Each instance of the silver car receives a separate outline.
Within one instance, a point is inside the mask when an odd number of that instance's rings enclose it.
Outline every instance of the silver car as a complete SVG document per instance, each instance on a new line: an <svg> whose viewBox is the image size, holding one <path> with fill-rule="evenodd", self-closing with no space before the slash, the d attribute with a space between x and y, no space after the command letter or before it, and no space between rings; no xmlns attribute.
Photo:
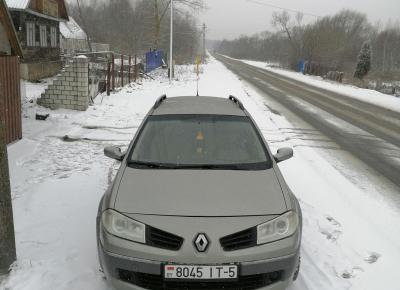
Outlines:
<svg viewBox="0 0 400 290"><path fill-rule="evenodd" d="M293 156L292 148L282 148L273 156L255 123L240 101L232 96L228 99L208 97L183 97L169 98L161 96L147 115L126 152L117 147L107 147L104 155L122 161L116 178L101 200L97 220L97 238L100 264L111 286L116 289L247 289L283 290L287 288L290 282L296 279L299 271L302 227L301 211L297 200L285 182L277 163Z"/></svg>

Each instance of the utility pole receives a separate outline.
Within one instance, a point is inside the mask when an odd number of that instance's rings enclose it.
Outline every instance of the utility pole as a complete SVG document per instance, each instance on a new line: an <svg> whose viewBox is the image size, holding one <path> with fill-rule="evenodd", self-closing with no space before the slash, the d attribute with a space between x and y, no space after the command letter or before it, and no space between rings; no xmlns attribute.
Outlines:
<svg viewBox="0 0 400 290"><path fill-rule="evenodd" d="M173 0L171 0L170 9L171 7L170 26L170 58L169 69L169 73L170 83L172 83L173 75Z"/></svg>
<svg viewBox="0 0 400 290"><path fill-rule="evenodd" d="M15 239L11 193L9 176L8 163L7 149L4 136L3 124L0 119L0 275L7 274L11 265L16 259L16 252Z"/></svg>
<svg viewBox="0 0 400 290"><path fill-rule="evenodd" d="M205 63L206 59L206 26L204 22L203 24L203 64Z"/></svg>

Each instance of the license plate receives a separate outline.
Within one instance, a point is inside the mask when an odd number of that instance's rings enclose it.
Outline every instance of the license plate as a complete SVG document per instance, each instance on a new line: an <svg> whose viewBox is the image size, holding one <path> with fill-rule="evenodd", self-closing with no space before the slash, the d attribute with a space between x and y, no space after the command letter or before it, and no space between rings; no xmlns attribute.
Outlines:
<svg viewBox="0 0 400 290"><path fill-rule="evenodd" d="M237 279L238 275L238 265L222 265L218 266L212 265L176 265L170 264L164 266L164 275L165 279L175 279L198 280L218 280Z"/></svg>

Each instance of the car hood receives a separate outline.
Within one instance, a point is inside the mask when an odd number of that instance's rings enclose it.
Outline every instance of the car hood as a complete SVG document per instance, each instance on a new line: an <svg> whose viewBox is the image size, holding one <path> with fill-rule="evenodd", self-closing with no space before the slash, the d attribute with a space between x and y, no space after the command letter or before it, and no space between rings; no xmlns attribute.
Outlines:
<svg viewBox="0 0 400 290"><path fill-rule="evenodd" d="M257 171L199 170L151 170L135 169L127 167L125 170L119 185L114 207L119 212L130 214L142 214L157 215L210 217L264 215L281 214L287 210L283 194L275 173L273 169Z"/></svg>

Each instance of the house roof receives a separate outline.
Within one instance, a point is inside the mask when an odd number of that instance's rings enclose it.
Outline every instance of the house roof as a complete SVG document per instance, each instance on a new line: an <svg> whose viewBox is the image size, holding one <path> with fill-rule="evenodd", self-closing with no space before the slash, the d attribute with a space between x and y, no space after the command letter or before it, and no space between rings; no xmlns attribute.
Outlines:
<svg viewBox="0 0 400 290"><path fill-rule="evenodd" d="M72 17L69 17L69 21L67 22L61 22L60 25L60 30L61 34L64 38L69 39L85 40L87 39L87 35L85 32Z"/></svg>
<svg viewBox="0 0 400 290"><path fill-rule="evenodd" d="M9 39L13 55L17 55L23 58L23 54L21 46L19 41L17 35L14 25L12 22L8 9L6 2L4 0L0 0L0 20L1 24L5 27L5 29L8 39Z"/></svg>
<svg viewBox="0 0 400 290"><path fill-rule="evenodd" d="M18 9L24 9L28 8L28 6L30 2L30 0L6 0L7 4L9 8Z"/></svg>
<svg viewBox="0 0 400 290"><path fill-rule="evenodd" d="M7 5L10 9L21 10L25 10L28 12L35 13L33 14L39 13L46 17L49 17L54 18L50 16L48 16L38 11L34 8L37 4L36 5L36 0L5 0L7 4ZM59 5L60 9L60 14L59 18L61 19L68 20L68 13L66 7L65 1L63 0L56 0Z"/></svg>

